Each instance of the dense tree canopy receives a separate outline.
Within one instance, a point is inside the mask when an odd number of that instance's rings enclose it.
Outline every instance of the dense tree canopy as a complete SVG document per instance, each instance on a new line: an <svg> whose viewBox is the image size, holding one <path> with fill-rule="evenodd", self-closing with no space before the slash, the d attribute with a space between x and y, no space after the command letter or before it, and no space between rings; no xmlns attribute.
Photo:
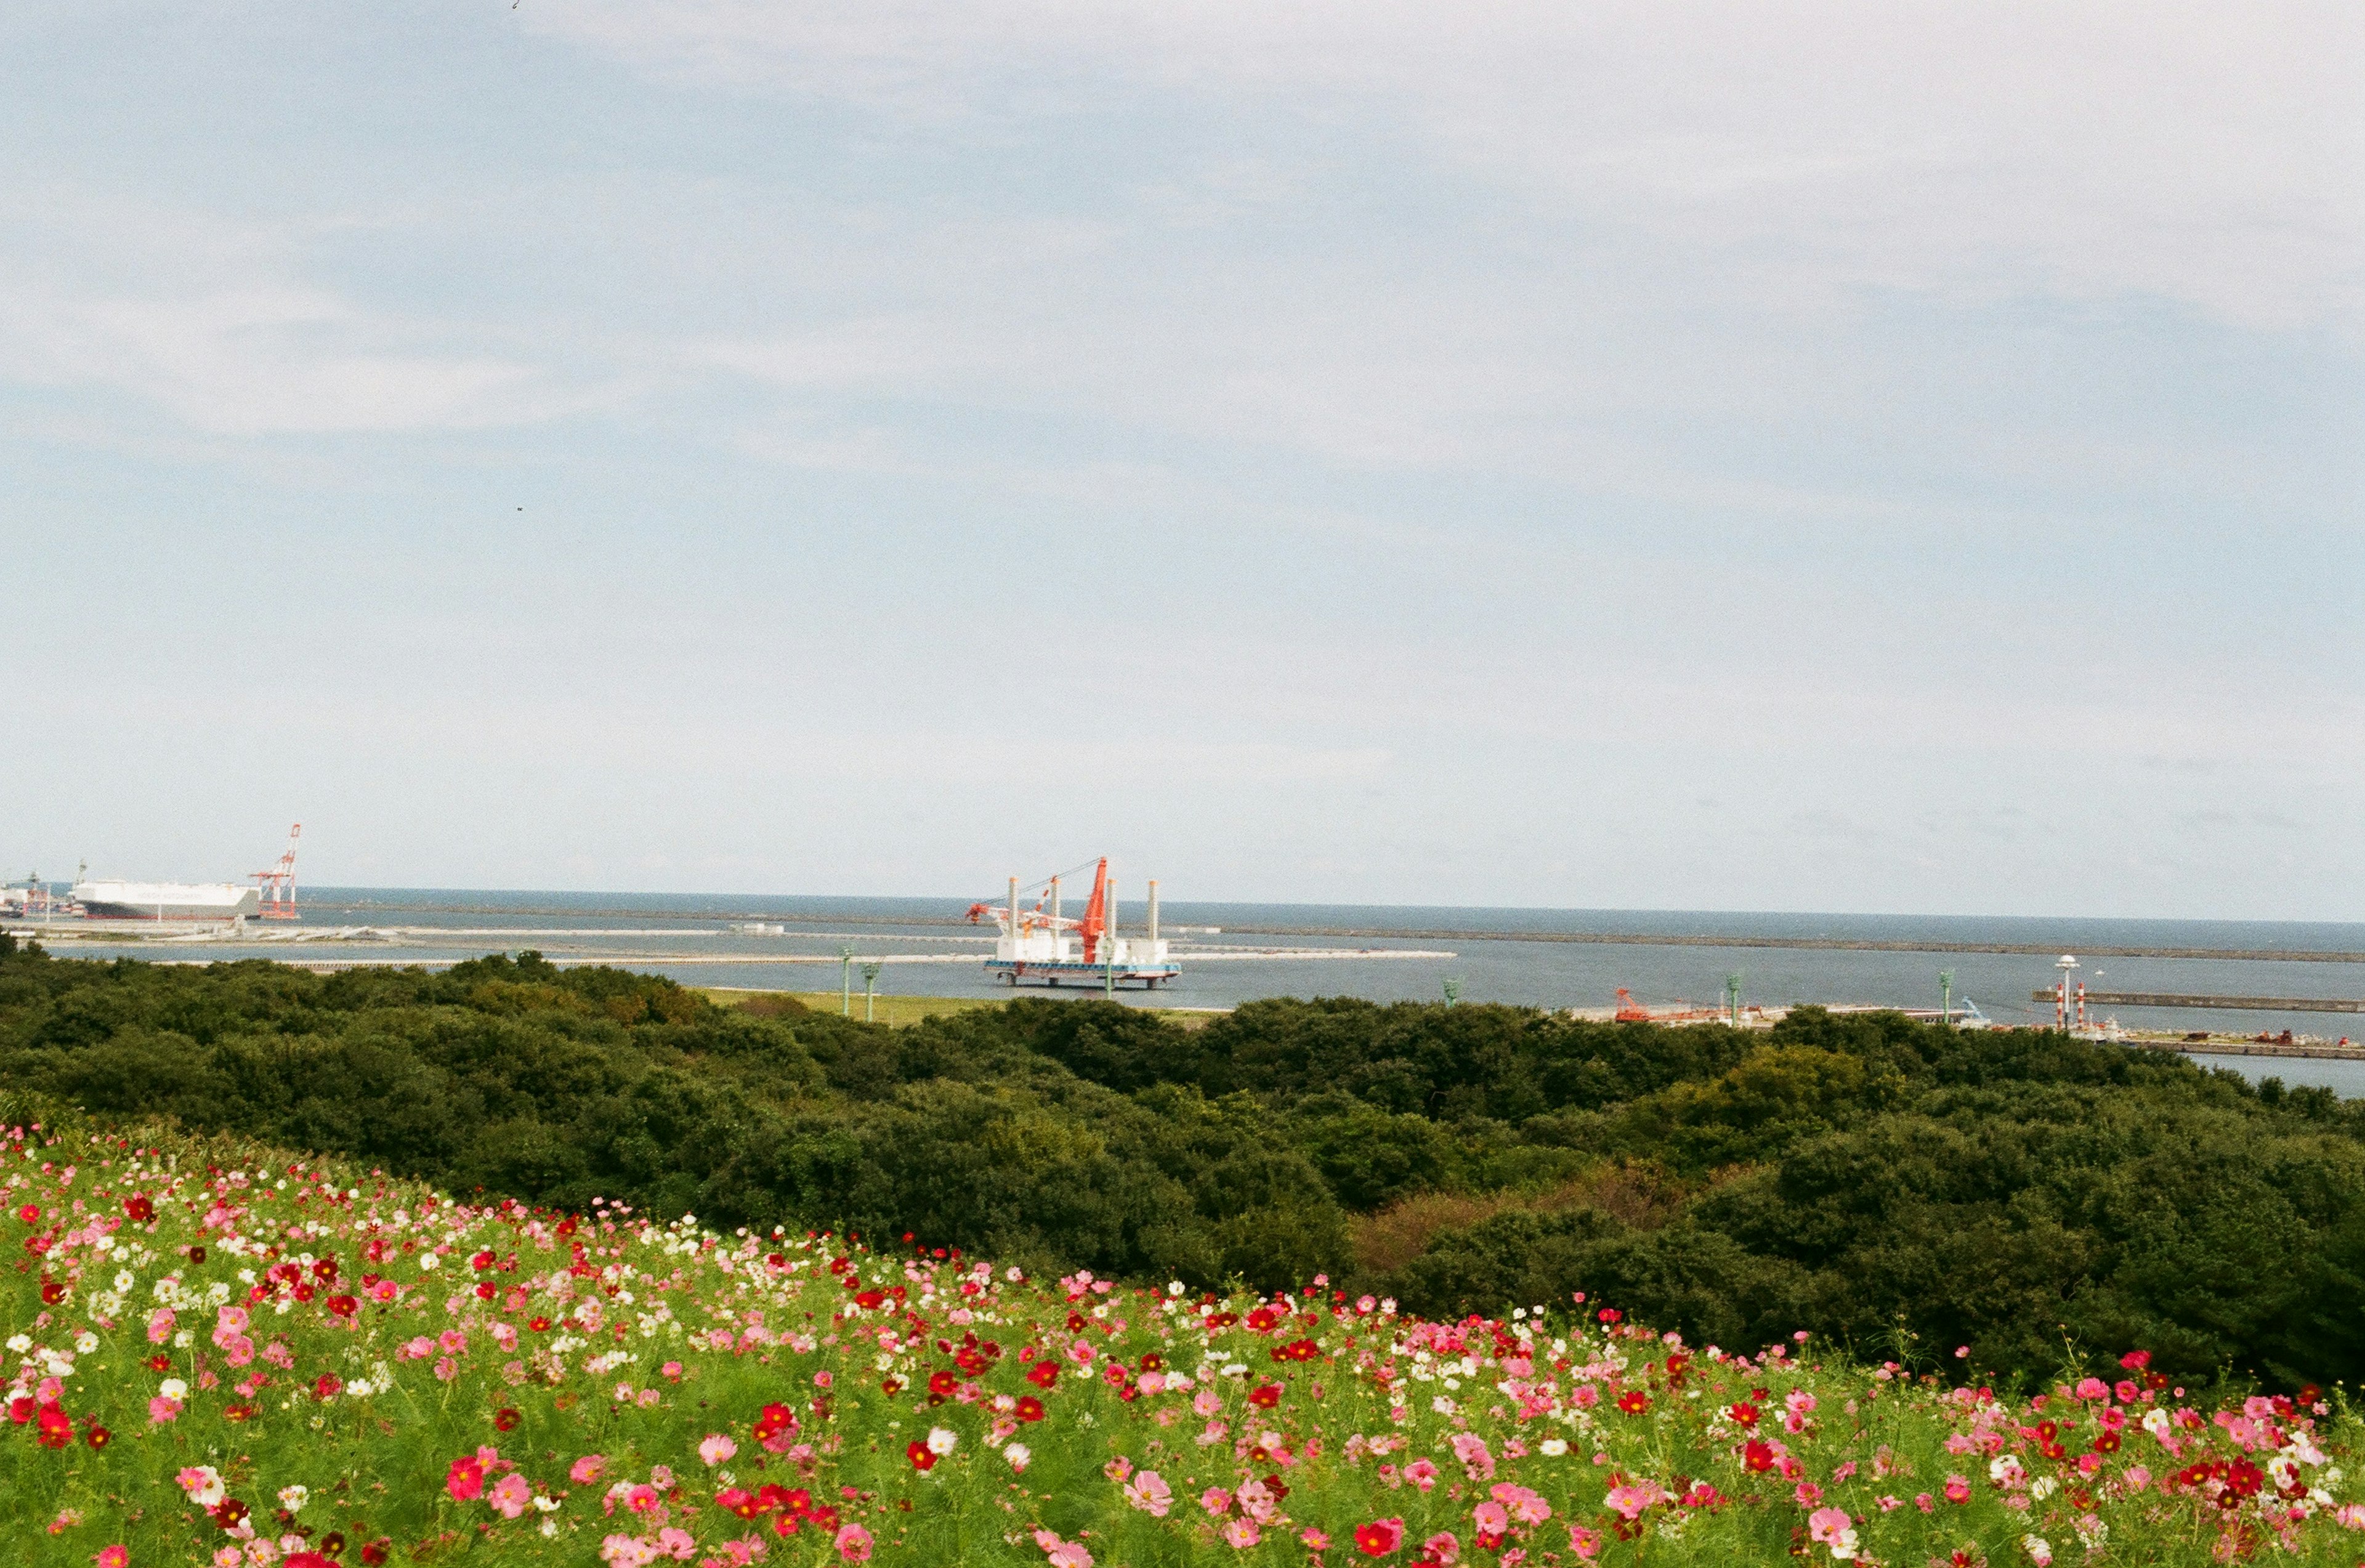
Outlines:
<svg viewBox="0 0 2365 1568"><path fill-rule="evenodd" d="M2365 1376L2365 1114L2323 1091L2250 1085L2174 1057L2031 1031L1962 1033L1886 1015L1798 1012L1770 1034L1582 1022L1530 1009L1320 1000L1257 1002L1195 1030L1107 1002L1022 1001L891 1030L792 1010L721 1008L662 978L496 956L441 974L372 969L320 977L259 960L197 968L67 961L0 949L0 1081L14 1092L356 1155L443 1184L578 1208L597 1197L729 1226L834 1227L1121 1276L1280 1286L1317 1274L1438 1314L1589 1297L1738 1348L1807 1329L1879 1351L2032 1377L2061 1364L2066 1348L2147 1348L2183 1378L2253 1375L2281 1383Z"/></svg>

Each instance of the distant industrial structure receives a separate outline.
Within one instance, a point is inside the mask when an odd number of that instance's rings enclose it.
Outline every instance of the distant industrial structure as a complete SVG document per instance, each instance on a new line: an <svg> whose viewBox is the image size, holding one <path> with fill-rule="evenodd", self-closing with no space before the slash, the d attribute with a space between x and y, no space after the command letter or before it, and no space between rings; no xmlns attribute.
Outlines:
<svg viewBox="0 0 2365 1568"><path fill-rule="evenodd" d="M1037 895L1034 905L1022 908L1019 879L1009 878L1006 903L974 902L967 913L971 924L992 916L1000 934L984 969L990 977L1014 987L1021 984L1100 986L1107 992L1127 984L1149 990L1172 981L1181 972L1159 934L1158 883L1148 881L1146 935L1130 938L1119 935L1117 893L1104 856L1094 864L1093 886L1082 919L1065 917L1060 911L1062 879L1084 868L1054 875L1026 890Z"/></svg>

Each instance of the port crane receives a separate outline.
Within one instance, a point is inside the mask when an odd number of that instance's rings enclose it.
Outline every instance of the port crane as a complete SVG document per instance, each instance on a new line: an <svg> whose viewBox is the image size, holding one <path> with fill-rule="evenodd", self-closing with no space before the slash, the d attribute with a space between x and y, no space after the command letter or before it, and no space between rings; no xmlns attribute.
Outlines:
<svg viewBox="0 0 2365 1568"><path fill-rule="evenodd" d="M249 874L249 879L256 881L261 897L260 918L274 920L295 920L298 918L296 901L295 868L301 822L291 825L287 847L270 869Z"/></svg>

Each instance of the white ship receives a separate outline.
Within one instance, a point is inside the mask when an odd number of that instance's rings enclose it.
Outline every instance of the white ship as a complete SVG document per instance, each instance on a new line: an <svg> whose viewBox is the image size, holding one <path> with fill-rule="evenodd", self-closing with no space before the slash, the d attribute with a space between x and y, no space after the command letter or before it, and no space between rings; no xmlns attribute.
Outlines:
<svg viewBox="0 0 2365 1568"><path fill-rule="evenodd" d="M71 893L89 918L166 921L224 920L256 915L262 908L259 889L229 883L191 884L112 880L87 880L75 883Z"/></svg>
<svg viewBox="0 0 2365 1568"><path fill-rule="evenodd" d="M1148 884L1146 935L1135 938L1118 935L1115 893L1104 857L1097 862L1093 890L1082 921L1059 913L1060 876L1048 879L1034 907L1022 909L1017 879L1012 877L1006 904L977 902L967 913L972 924L991 914L999 929L993 956L984 966L989 976L1014 987L1021 984L1098 986L1109 991L1126 984L1151 990L1178 977L1181 968L1168 958L1168 944L1158 935L1157 882Z"/></svg>

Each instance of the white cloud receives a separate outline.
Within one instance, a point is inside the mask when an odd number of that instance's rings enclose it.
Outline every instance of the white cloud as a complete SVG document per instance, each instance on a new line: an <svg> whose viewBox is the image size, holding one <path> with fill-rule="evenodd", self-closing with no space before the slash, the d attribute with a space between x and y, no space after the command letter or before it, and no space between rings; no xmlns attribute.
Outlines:
<svg viewBox="0 0 2365 1568"><path fill-rule="evenodd" d="M360 303L306 276L305 241L319 226L238 221L214 214L130 200L110 202L39 190L0 213L0 375L40 386L111 387L157 404L198 430L227 435L471 428L533 421L591 402L521 353L488 352L479 332L467 348L439 347L437 325Z"/></svg>
<svg viewBox="0 0 2365 1568"><path fill-rule="evenodd" d="M1446 7L1407 3L1270 6L1223 0L1117 6L1076 0L832 1L787 6L749 0L698 0L660 7L592 0L547 11L535 23L656 72L713 83L852 100L920 122L994 121L1103 107L1145 91L1217 95L1320 116L1367 115L1571 220L1618 225L1760 272L1769 295L1864 286L1934 290L1969 299L2034 291L2083 298L2133 293L2171 300L2247 326L2365 325L2365 118L2354 106L2365 67L2365 14L2344 5L1907 8L1864 0L1765 9L1656 0L1577 6L1518 0Z"/></svg>

